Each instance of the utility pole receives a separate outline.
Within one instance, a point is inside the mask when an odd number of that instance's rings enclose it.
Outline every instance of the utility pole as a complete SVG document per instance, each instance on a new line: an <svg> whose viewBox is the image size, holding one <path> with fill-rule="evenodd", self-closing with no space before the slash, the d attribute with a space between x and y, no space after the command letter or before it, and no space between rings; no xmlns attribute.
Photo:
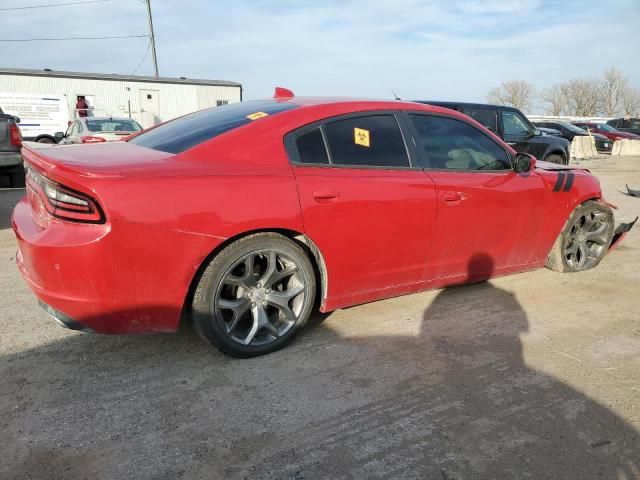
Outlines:
<svg viewBox="0 0 640 480"><path fill-rule="evenodd" d="M150 40L151 44L153 61L154 68L154 72L155 78L159 76L156 50L154 30L153 26L152 15L151 11L150 0L146 0L147 9L148 15L148 19L150 35Z"/></svg>

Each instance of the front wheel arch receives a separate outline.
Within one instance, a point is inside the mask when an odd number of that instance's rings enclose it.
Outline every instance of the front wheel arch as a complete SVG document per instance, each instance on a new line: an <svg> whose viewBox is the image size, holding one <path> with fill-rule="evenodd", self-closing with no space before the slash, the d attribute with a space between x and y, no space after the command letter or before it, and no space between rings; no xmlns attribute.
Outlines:
<svg viewBox="0 0 640 480"><path fill-rule="evenodd" d="M567 155L562 151L558 150L553 150L555 151L548 152L543 159L544 161L548 161L548 158L553 156L557 156L561 157L563 166L564 165L568 165L569 163ZM554 163L556 162L551 162Z"/></svg>

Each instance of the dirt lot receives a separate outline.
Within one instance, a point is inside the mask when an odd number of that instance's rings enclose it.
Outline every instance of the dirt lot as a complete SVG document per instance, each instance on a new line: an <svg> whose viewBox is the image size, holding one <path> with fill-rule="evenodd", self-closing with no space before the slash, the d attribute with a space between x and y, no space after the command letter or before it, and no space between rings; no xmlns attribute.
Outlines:
<svg viewBox="0 0 640 480"><path fill-rule="evenodd" d="M209 478L332 479L371 478L462 479L517 478L548 479L640 479L640 227L631 232L623 245L596 269L582 274L559 274L542 270L474 285L418 294L369 304L316 317L313 325L289 349L254 360L231 360L201 342L187 327L175 335L112 337L78 333L60 328L42 312L18 275L14 260L15 246L8 213L22 193L0 190L0 419L0 478L93 479ZM584 161L601 179L606 198L620 206L616 218L627 221L640 213L640 199L621 195L625 182L640 189L640 157Z"/></svg>

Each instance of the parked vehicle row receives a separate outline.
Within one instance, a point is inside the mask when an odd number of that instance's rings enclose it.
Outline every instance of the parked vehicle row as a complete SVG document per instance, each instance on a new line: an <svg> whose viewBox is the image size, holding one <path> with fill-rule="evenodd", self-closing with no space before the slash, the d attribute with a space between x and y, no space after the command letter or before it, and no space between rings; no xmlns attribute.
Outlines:
<svg viewBox="0 0 640 480"><path fill-rule="evenodd" d="M640 136L632 133L619 131L617 129L606 123L592 122L579 122L573 122L573 123L584 130L593 133L597 133L603 135L612 141L626 139L633 139L640 140Z"/></svg>
<svg viewBox="0 0 640 480"><path fill-rule="evenodd" d="M598 180L586 170L542 161L515 149L541 150L541 157L567 162L567 140L542 136L518 110L494 108L495 128L511 145L464 114L441 107L410 102L311 98L299 98L279 88L274 99L243 102L200 111L162 124L123 141L64 147L36 145L24 147L28 196L15 207L12 224L20 247L15 259L23 276L47 312L60 323L76 329L105 333L176 331L181 317L191 318L198 333L226 354L247 357L271 352L288 344L304 326L316 302L322 312L407 293L482 280L545 266L561 273L593 268L633 224L615 228L612 208L603 200ZM487 118L493 110L481 108Z"/></svg>
<svg viewBox="0 0 640 480"><path fill-rule="evenodd" d="M558 136L564 138L570 142L577 136L589 136L588 132L578 126L568 122L546 121L533 122L537 127L541 128L551 129L556 132ZM596 150L604 152L610 152L612 149L613 141L601 134L597 133L592 133L595 142Z"/></svg>

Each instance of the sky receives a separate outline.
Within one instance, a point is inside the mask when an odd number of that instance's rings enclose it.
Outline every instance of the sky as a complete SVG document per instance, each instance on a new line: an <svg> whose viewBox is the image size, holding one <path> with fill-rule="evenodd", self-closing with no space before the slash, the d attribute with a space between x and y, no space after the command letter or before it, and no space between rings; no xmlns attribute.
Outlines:
<svg viewBox="0 0 640 480"><path fill-rule="evenodd" d="M237 81L243 84L245 100L272 96L274 86L285 86L299 95L320 95L392 98L391 88L403 99L484 101L488 90L506 80L526 79L539 89L573 78L597 76L612 66L622 70L636 88L640 88L640 0L510 0L337 0L248 0L216 1L194 0L151 0L156 38L160 75ZM6 11L1 9L63 3L79 0L0 0L0 39L91 36L144 35L148 33L145 0L113 0L79 5ZM0 42L0 67L24 68L131 74L139 65L148 47L148 38L10 43ZM150 53L136 72L145 76L153 73Z"/></svg>

